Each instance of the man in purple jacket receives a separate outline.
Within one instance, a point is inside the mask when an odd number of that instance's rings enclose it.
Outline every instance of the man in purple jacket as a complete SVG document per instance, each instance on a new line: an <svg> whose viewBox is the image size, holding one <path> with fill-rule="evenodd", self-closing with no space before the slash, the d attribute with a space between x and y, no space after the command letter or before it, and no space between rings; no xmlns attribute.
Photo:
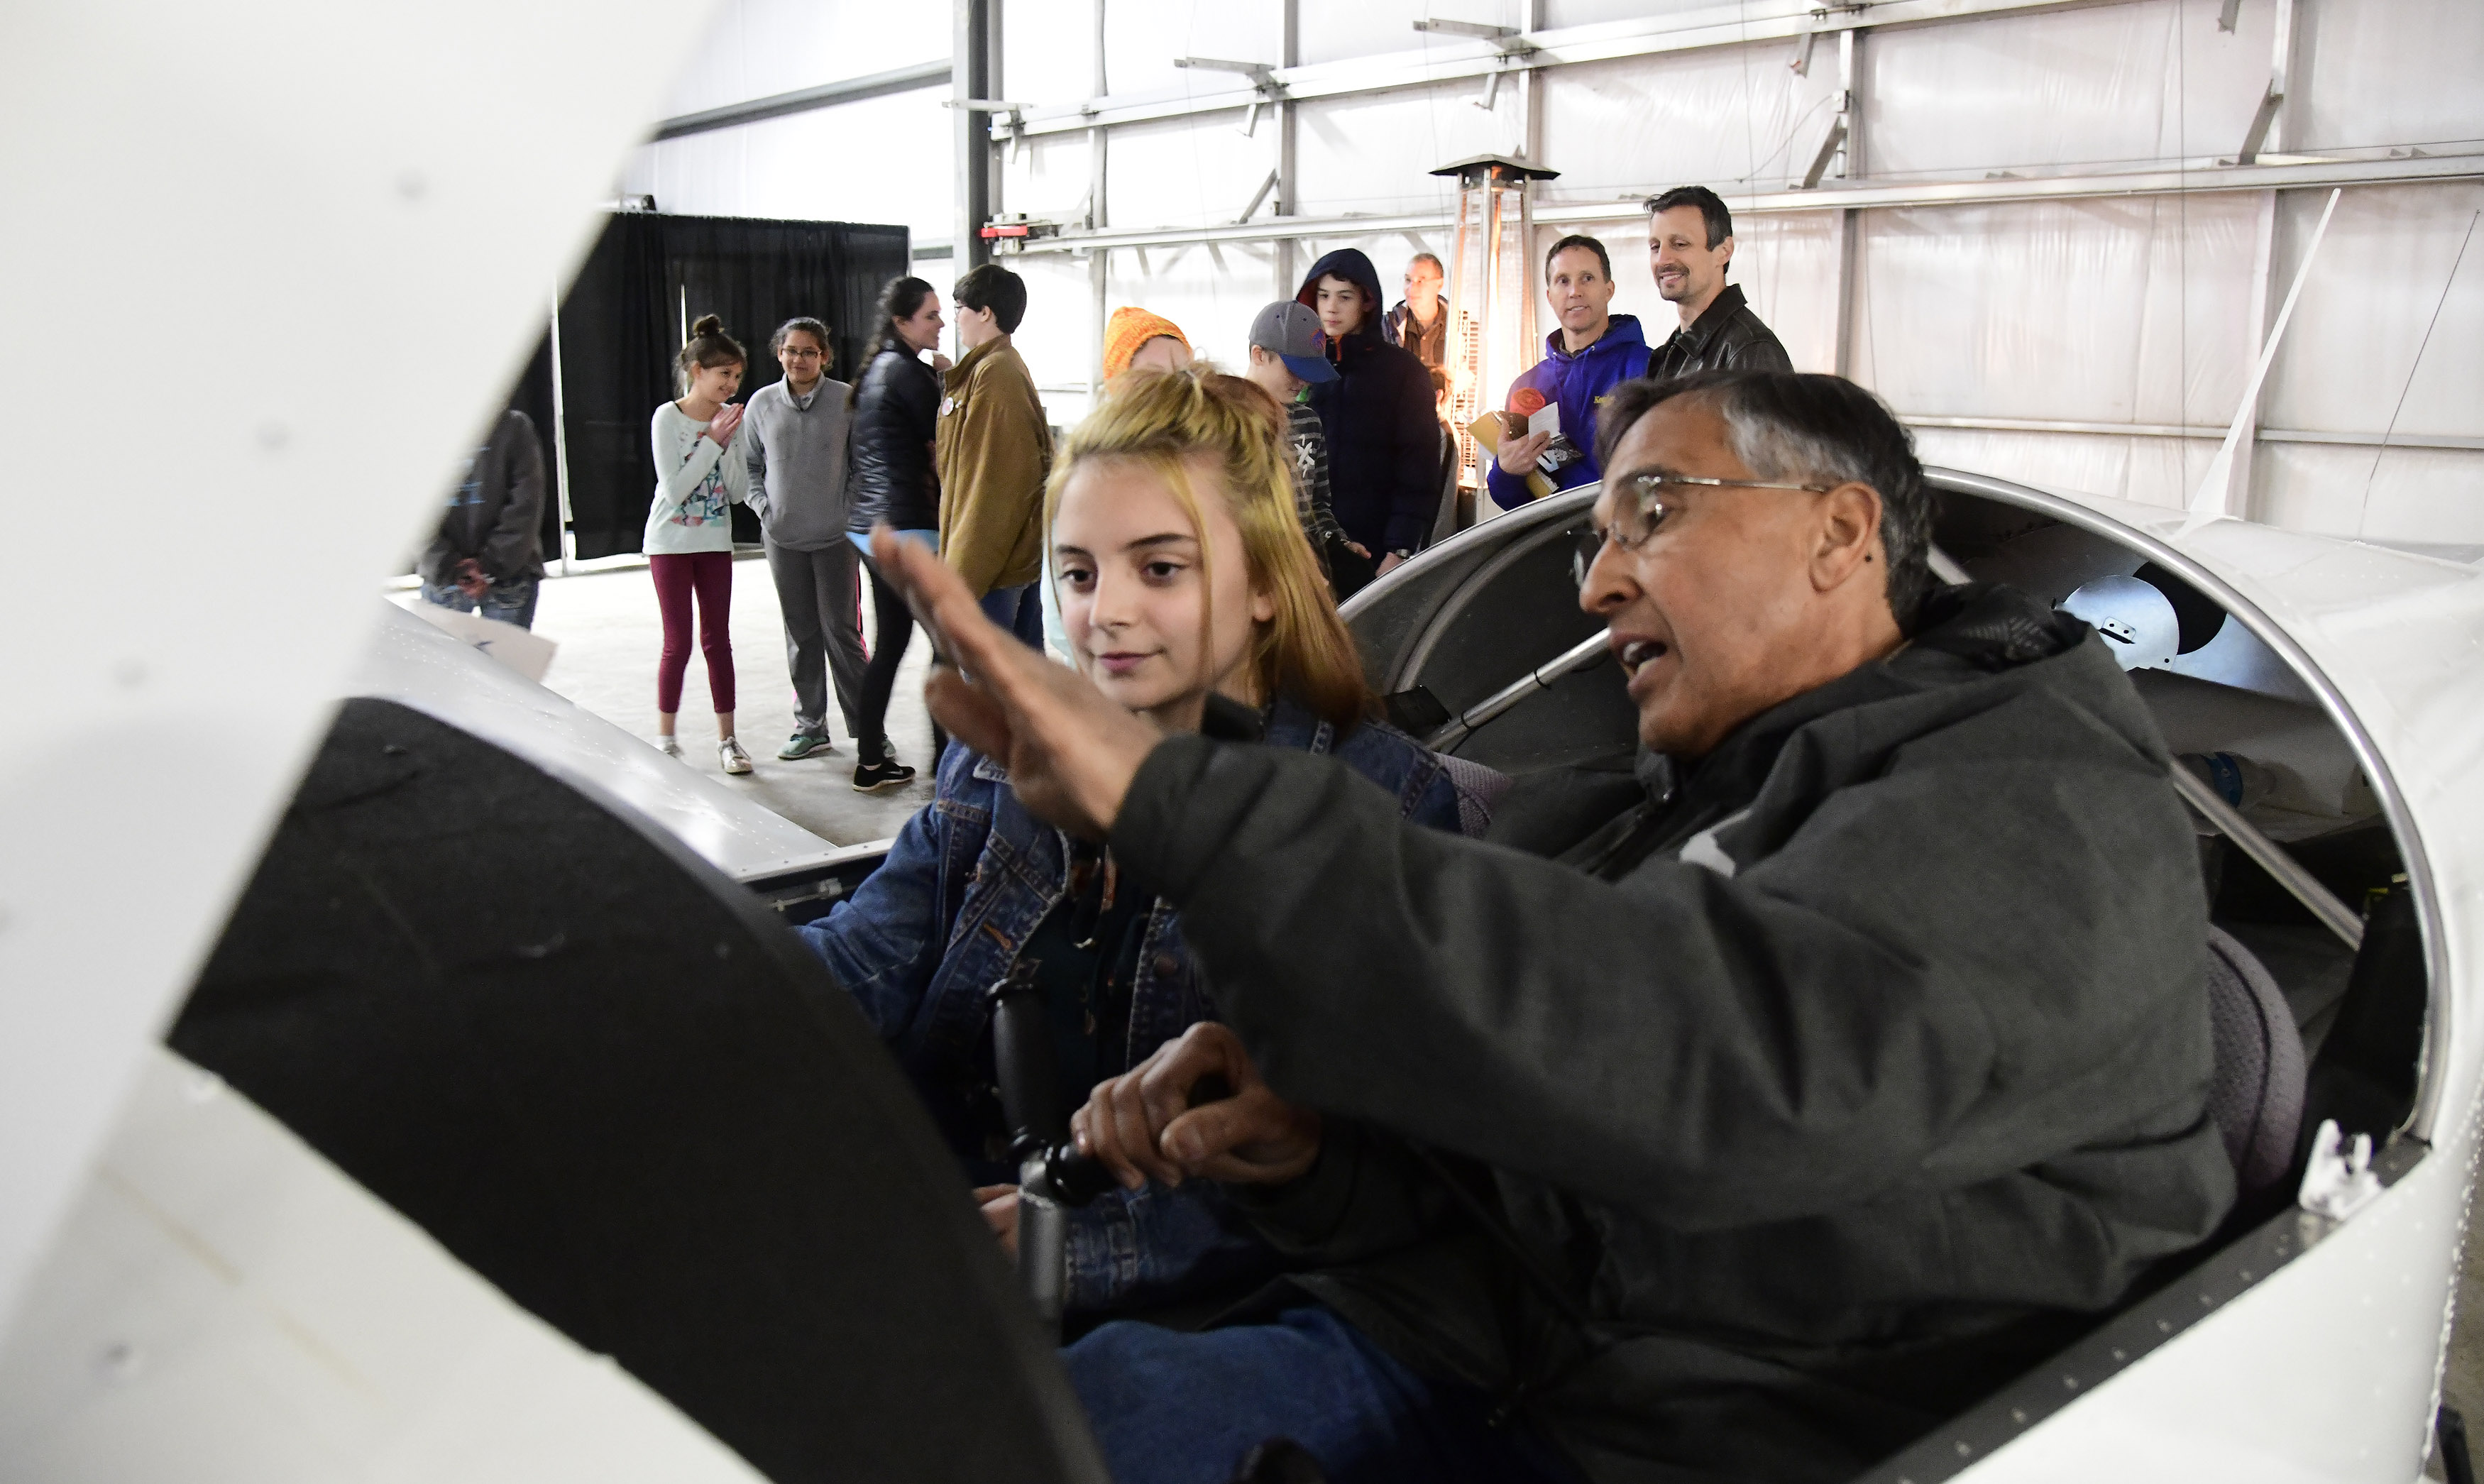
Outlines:
<svg viewBox="0 0 2484 1484"><path fill-rule="evenodd" d="M1608 312L1615 286L1606 247L1595 237L1574 234L1558 240L1546 256L1546 295L1559 328L1547 337L1547 357L1511 384L1513 400L1522 389L1533 389L1548 406L1558 405L1559 436L1575 457L1544 471L1559 490L1599 480L1601 472L1595 456L1598 409L1616 385L1646 373L1652 356L1635 316ZM1503 438L1486 479L1494 501L1506 510L1533 499L1526 477L1554 445L1551 431Z"/></svg>

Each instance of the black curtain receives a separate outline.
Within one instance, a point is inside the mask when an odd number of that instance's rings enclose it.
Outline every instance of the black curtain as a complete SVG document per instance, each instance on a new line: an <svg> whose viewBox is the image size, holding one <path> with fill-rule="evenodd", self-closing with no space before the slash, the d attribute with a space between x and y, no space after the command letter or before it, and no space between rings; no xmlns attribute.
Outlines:
<svg viewBox="0 0 2484 1484"><path fill-rule="evenodd" d="M908 271L908 230L897 226L615 213L563 300L559 321L570 502L579 557L639 551L655 477L648 427L657 405L677 395L672 372L685 323L714 312L751 356L742 395L782 376L766 344L777 324L800 314L823 319L831 327L832 376L847 380L861 364L873 305L883 283ZM513 394L512 403L534 418L546 440L548 477L554 472L549 336ZM546 552L559 551L556 500L548 500ZM737 509L736 539L758 540L756 518Z"/></svg>

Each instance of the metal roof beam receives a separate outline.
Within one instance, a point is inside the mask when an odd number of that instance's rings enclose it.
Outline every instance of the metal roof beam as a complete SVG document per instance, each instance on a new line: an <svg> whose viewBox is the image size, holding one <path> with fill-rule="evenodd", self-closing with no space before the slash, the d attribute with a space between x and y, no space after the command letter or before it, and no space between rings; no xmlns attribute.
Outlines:
<svg viewBox="0 0 2484 1484"><path fill-rule="evenodd" d="M2484 177L2484 153L2375 159L2298 160L2244 166L2171 167L2068 175L1890 182L1859 181L1816 189L1723 195L1735 213L1751 214L2078 199L2218 191L2277 190ZM1390 215L1263 218L1241 224L1064 232L1028 242L1023 253L1083 253L1098 248L1178 246L1199 243L1365 236L1443 230L1452 219L1443 211ZM1573 226L1638 220L1644 213L1643 199L1538 205L1533 214L1537 225Z"/></svg>
<svg viewBox="0 0 2484 1484"><path fill-rule="evenodd" d="M944 59L670 118L660 122L651 138L657 142L896 94L948 85L951 80L951 63Z"/></svg>

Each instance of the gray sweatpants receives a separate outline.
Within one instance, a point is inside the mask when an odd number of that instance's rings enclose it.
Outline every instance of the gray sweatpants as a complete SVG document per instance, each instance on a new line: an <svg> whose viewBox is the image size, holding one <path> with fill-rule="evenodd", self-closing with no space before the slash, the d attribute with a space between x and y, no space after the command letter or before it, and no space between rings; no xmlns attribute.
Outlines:
<svg viewBox="0 0 2484 1484"><path fill-rule="evenodd" d="M859 553L850 541L842 540L814 551L792 551L768 541L766 552L783 617L788 663L796 699L796 727L809 735L826 737L827 678L832 671L836 698L848 734L852 736L866 659L859 624Z"/></svg>

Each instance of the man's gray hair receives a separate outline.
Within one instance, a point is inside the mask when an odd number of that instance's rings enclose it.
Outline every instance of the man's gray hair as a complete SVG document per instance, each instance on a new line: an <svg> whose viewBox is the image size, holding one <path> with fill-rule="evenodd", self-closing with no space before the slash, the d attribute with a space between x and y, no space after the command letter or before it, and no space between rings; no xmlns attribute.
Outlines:
<svg viewBox="0 0 2484 1484"><path fill-rule="evenodd" d="M1877 491L1882 502L1880 530L1887 561L1886 589L1890 607L1903 631L1913 633L1916 610L1935 584L1929 565L1935 503L1906 430L1874 394L1839 376L1774 371L1709 371L1667 380L1641 379L1619 386L1599 413L1599 464L1607 469L1623 435L1650 409L1675 396L1699 396L1723 418L1736 455L1761 479L1831 485L1857 481Z"/></svg>

